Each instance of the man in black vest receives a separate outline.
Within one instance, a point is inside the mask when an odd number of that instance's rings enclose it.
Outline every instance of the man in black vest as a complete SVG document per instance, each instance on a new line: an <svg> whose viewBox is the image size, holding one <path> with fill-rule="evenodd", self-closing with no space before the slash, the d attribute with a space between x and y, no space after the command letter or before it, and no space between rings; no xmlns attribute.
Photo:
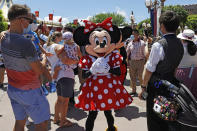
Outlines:
<svg viewBox="0 0 197 131"><path fill-rule="evenodd" d="M163 33L163 38L157 42L153 44L150 55L145 67L144 72L144 77L142 85L142 91L139 95L139 98L142 98L142 95L146 89L147 86L147 90L148 94L147 101L147 121L148 131L170 131L171 127L172 127L171 124L159 118L153 111L153 101L155 96L157 92L156 89L151 81L156 77L162 79L167 80L173 83L174 78L174 74L183 56L184 50L181 41L177 38L175 33L180 24L178 16L173 12L171 11L167 11L163 13L162 13L159 20L161 32Z"/></svg>

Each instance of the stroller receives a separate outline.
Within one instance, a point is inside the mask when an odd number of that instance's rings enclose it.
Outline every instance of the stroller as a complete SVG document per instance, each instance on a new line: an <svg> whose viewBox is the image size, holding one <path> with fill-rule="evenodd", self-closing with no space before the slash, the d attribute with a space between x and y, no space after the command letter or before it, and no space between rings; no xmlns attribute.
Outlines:
<svg viewBox="0 0 197 131"><path fill-rule="evenodd" d="M180 82L179 81L174 84L173 84L166 80L158 80L154 81L154 87L158 89L160 91L154 101L154 106L153 108L154 112L158 114L161 118L165 120L176 121L184 125L191 127L197 127L197 101L195 98L186 86Z"/></svg>

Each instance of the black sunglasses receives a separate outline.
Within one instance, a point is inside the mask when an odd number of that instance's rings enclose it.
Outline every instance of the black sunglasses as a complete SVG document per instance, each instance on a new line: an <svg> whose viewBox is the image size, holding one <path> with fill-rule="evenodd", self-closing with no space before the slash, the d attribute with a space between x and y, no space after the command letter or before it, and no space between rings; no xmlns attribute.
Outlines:
<svg viewBox="0 0 197 131"><path fill-rule="evenodd" d="M29 24L32 24L33 22L33 20L27 17L20 17L23 18L29 21Z"/></svg>

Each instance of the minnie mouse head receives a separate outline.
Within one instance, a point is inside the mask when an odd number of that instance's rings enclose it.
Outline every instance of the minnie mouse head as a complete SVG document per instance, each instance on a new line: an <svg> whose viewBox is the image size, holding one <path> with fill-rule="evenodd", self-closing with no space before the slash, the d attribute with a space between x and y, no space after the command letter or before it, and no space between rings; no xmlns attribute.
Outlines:
<svg viewBox="0 0 197 131"><path fill-rule="evenodd" d="M116 43L121 42L122 39L121 34L121 30L116 26L112 24L112 18L110 17L106 19L101 23L96 24L90 21L84 20L83 22L85 23L85 27L83 26L78 27L74 32L73 37L75 42L80 46L85 46L86 50L87 53L94 56L99 57L105 56L107 55L116 48Z"/></svg>

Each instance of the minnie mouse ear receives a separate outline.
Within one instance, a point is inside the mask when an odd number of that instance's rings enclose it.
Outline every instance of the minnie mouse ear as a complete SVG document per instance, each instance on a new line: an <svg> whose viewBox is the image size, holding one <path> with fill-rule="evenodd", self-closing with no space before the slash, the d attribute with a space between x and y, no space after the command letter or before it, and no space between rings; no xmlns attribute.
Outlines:
<svg viewBox="0 0 197 131"><path fill-rule="evenodd" d="M121 33L119 28L117 26L113 25L113 27L112 25L113 31L108 31L111 37L111 43L115 43L119 42Z"/></svg>
<svg viewBox="0 0 197 131"><path fill-rule="evenodd" d="M131 27L127 26L125 27L120 29L122 34L122 43L124 41L132 35L132 31L133 31Z"/></svg>
<svg viewBox="0 0 197 131"><path fill-rule="evenodd" d="M89 44L89 40L88 37L89 35L88 34L84 34L84 28L86 27L81 26L79 27L75 30L73 34L73 38L76 44L80 46L84 46L88 44Z"/></svg>

